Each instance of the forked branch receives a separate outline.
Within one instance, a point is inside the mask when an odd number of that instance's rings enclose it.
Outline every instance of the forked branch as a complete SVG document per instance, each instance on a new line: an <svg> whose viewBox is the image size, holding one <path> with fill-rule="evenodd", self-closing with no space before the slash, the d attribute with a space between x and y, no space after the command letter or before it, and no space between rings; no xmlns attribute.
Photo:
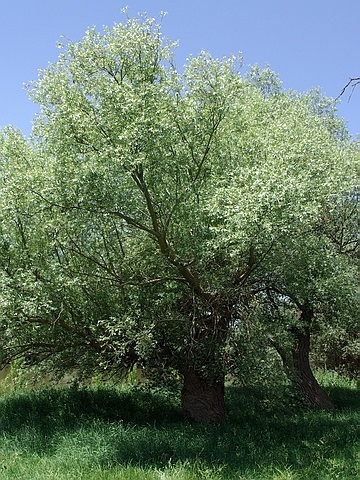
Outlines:
<svg viewBox="0 0 360 480"><path fill-rule="evenodd" d="M346 85L343 88L340 93L336 98L337 101L343 94L344 94L347 89L351 89L350 94L348 100L349 102L351 98L356 87L360 82L360 77L352 77L354 78L350 78Z"/></svg>

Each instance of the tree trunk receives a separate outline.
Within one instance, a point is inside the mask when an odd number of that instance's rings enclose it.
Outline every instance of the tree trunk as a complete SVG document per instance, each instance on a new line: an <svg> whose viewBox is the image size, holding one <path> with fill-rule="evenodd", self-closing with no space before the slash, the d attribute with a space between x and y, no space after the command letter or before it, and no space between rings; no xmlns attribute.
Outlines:
<svg viewBox="0 0 360 480"><path fill-rule="evenodd" d="M309 359L310 347L310 327L313 316L313 309L306 304L301 307L301 316L300 320L303 326L301 327L292 327L290 331L293 341L293 345L290 352L285 349L273 338L269 334L269 339L273 347L276 349L282 360L286 375L294 386L304 405L309 408L318 409L332 410L336 407L325 392L320 386L312 372Z"/></svg>
<svg viewBox="0 0 360 480"><path fill-rule="evenodd" d="M190 420L197 422L221 424L225 422L226 414L224 396L224 379L213 382L203 378L193 367L188 367L183 372L182 409L185 417Z"/></svg>
<svg viewBox="0 0 360 480"><path fill-rule="evenodd" d="M326 410L332 410L336 407L318 383L311 369L309 357L310 351L310 327L314 312L312 308L306 303L301 309L301 315L300 320L303 326L301 327L292 327L290 330L293 340L293 344L291 352L286 351L282 346L271 337L269 337L271 343L280 356L284 366L285 372L290 381L291 381L305 406L312 408L318 408Z"/></svg>
<svg viewBox="0 0 360 480"><path fill-rule="evenodd" d="M303 402L307 407L331 410L335 408L333 403L325 392L320 386L315 378L311 369L309 360L310 344L310 327L306 327L302 329L295 328L291 329L294 340L292 351L292 356L291 360L292 365L288 365L287 371L289 371L296 389L300 396Z"/></svg>

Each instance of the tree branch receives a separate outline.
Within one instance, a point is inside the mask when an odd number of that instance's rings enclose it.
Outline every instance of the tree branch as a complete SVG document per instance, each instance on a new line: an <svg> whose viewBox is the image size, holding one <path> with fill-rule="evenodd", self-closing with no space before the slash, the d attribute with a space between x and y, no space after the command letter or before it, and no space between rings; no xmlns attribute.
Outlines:
<svg viewBox="0 0 360 480"><path fill-rule="evenodd" d="M349 102L357 85L360 83L360 77L352 77L354 78L350 78L346 85L343 88L340 93L336 98L335 100L338 100L345 92L349 87L351 88L351 92L349 96L348 101Z"/></svg>
<svg viewBox="0 0 360 480"><path fill-rule="evenodd" d="M168 242L164 231L162 231L158 218L158 214L156 210L149 190L144 178L142 166L138 166L133 173L132 176L136 184L143 195L145 200L152 224L153 230L153 235L155 235L160 250L170 264L177 268L178 272L182 275L188 284L197 294L202 295L203 292L198 279L190 270L187 263L178 258Z"/></svg>

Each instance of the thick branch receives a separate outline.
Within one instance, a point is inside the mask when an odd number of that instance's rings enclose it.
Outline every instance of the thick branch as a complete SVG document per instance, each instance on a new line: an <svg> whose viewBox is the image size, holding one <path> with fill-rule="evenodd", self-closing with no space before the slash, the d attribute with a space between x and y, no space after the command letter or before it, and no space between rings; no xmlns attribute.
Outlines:
<svg viewBox="0 0 360 480"><path fill-rule="evenodd" d="M203 293L199 282L197 278L188 267L188 263L182 261L178 258L168 242L164 231L162 231L158 218L158 214L155 208L150 192L144 179L143 170L142 166L138 166L132 175L135 182L144 197L152 224L153 232L156 238L160 250L170 264L174 266L184 278L191 288L198 294L202 295Z"/></svg>

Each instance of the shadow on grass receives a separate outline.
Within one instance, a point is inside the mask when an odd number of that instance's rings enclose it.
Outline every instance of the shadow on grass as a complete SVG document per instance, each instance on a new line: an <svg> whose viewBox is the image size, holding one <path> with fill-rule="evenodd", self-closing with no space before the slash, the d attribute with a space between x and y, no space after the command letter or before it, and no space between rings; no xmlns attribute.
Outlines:
<svg viewBox="0 0 360 480"><path fill-rule="evenodd" d="M340 387L334 386L329 386L325 389L332 400L333 400L338 410L348 409L351 408L356 410L360 409L360 391L353 388Z"/></svg>
<svg viewBox="0 0 360 480"><path fill-rule="evenodd" d="M95 388L81 387L74 387L59 389L46 387L37 390L23 391L16 392L0 397L0 432L14 433L23 427L47 430L51 431L60 428L66 430L71 430L93 419L111 422L133 423L138 425L152 423L161 423L181 420L181 415L176 405L176 397L168 392L153 392L143 389L120 389L104 387Z"/></svg>
<svg viewBox="0 0 360 480"><path fill-rule="evenodd" d="M74 448L74 456L79 445L86 445L91 455L88 462L107 467L128 464L150 467L162 468L172 462L193 462L200 461L212 466L221 464L227 471L228 479L235 472L252 470L257 464L266 469L273 465L292 465L300 471L316 463L322 468L331 457L348 464L354 464L355 446L359 431L356 420L356 408L360 407L357 392L351 389L333 387L332 395L337 398L340 408L336 413L303 411L295 407L285 408L285 401L281 407L264 409L258 392L236 388L227 390L227 401L230 412L228 424L221 427L189 424L182 421L177 395L166 392L153 392L137 389L133 390L74 388L60 390L47 388L35 391L14 393L0 397L0 433L20 444L22 449L40 454L51 454L61 448Z"/></svg>

